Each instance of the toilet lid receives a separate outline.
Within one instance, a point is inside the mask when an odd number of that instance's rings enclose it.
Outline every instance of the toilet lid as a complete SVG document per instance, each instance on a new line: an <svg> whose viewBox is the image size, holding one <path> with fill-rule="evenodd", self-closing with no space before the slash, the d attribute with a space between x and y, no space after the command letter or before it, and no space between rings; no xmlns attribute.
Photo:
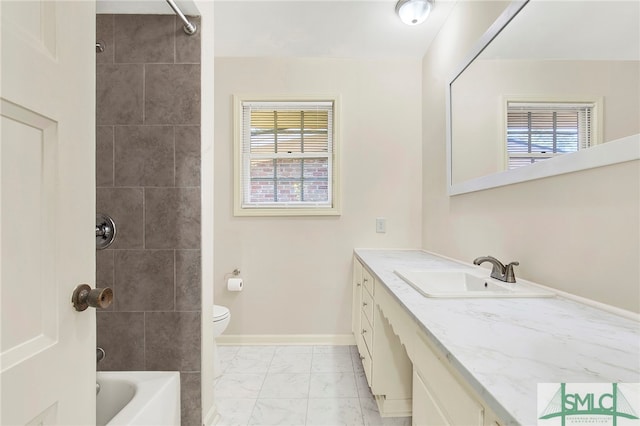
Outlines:
<svg viewBox="0 0 640 426"><path fill-rule="evenodd" d="M230 313L229 309L224 306L214 304L213 309L213 317L214 321L218 321L222 320L226 318L230 315Z"/></svg>

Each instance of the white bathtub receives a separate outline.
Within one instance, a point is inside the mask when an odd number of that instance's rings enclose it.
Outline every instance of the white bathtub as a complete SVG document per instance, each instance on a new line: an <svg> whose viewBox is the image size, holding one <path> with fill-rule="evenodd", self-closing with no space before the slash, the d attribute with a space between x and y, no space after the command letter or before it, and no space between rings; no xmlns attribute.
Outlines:
<svg viewBox="0 0 640 426"><path fill-rule="evenodd" d="M110 425L145 426L180 426L180 379L179 372L151 372L126 371L124 372L97 372L97 381L100 386L100 390L97 396L96 426Z"/></svg>

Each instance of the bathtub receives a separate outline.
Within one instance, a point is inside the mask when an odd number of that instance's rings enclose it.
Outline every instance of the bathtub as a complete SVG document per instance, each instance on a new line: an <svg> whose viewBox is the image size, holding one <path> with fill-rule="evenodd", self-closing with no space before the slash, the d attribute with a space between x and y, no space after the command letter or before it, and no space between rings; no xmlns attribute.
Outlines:
<svg viewBox="0 0 640 426"><path fill-rule="evenodd" d="M97 395L96 426L110 425L145 426L151 425L166 426L180 426L180 379L179 372L152 372L124 371L126 372L97 372L97 382L100 386L100 390Z"/></svg>

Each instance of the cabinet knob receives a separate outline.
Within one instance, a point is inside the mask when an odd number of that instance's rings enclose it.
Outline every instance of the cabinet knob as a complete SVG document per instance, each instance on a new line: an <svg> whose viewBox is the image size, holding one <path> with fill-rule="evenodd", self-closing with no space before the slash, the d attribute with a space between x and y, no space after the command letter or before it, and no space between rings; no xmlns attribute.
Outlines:
<svg viewBox="0 0 640 426"><path fill-rule="evenodd" d="M366 304L368 303L364 302L362 303L363 307L366 307L368 305Z"/></svg>
<svg viewBox="0 0 640 426"><path fill-rule="evenodd" d="M369 281L367 280L369 279L365 278L363 280L365 283Z"/></svg>
<svg viewBox="0 0 640 426"><path fill-rule="evenodd" d="M367 331L368 330L364 329L362 330L362 334L365 334Z"/></svg>
<svg viewBox="0 0 640 426"><path fill-rule="evenodd" d="M359 356L360 360L364 360L365 358L365 357L361 355Z"/></svg>
<svg viewBox="0 0 640 426"><path fill-rule="evenodd" d="M360 287L361 285L362 284L358 282L357 285L357 287Z"/></svg>

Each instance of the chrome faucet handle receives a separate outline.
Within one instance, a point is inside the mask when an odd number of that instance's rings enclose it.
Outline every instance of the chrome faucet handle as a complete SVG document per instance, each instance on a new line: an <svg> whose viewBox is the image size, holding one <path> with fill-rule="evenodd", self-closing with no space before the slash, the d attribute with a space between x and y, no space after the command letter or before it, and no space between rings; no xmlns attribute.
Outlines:
<svg viewBox="0 0 640 426"><path fill-rule="evenodd" d="M505 266L504 278L504 282L505 281L509 283L515 283L516 281L515 275L513 267L519 265L519 262L515 261L510 263Z"/></svg>

